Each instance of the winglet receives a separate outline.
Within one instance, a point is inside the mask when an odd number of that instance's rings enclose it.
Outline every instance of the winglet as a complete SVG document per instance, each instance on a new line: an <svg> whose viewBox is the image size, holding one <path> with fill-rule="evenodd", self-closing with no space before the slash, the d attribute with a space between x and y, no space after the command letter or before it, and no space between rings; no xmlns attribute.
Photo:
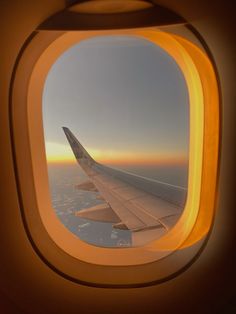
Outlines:
<svg viewBox="0 0 236 314"><path fill-rule="evenodd" d="M84 165L90 166L96 163L95 161L89 154L85 149L80 143L70 130L66 127L62 127L63 130L65 134L73 152L77 161L81 166Z"/></svg>

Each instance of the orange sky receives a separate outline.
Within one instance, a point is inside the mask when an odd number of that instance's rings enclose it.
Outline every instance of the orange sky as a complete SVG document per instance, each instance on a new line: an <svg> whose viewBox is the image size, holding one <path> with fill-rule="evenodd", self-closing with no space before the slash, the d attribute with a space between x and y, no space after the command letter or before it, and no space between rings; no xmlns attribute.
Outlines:
<svg viewBox="0 0 236 314"><path fill-rule="evenodd" d="M187 159L185 154L181 152L155 152L155 151L147 153L143 152L111 151L113 150L102 151L95 149L88 149L88 151L95 160L101 163L106 164L123 164L152 165L159 164L163 165L174 164L182 164L187 163ZM75 158L73 154L69 145L65 145L61 144L46 142L47 159L48 163L70 163L75 161Z"/></svg>

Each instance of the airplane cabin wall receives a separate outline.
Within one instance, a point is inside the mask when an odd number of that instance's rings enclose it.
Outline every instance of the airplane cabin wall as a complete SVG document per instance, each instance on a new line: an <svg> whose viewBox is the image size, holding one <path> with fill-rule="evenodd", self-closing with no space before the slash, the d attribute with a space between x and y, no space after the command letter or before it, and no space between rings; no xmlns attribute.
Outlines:
<svg viewBox="0 0 236 314"><path fill-rule="evenodd" d="M156 2L172 9L191 22L201 34L207 43L213 55L217 66L222 93L222 147L217 208L215 224L209 242L198 260L185 272L174 279L163 284L144 288L130 289L104 289L81 286L61 277L43 263L33 249L26 235L21 218L15 180L10 139L9 116L9 90L11 77L15 61L22 45L33 30L42 22L54 13L63 9L66 4L61 0L25 0L19 1L15 0L7 1L2 0L0 4L1 11L0 28L1 39L0 60L1 64L0 75L1 88L0 115L0 145L1 149L0 162L0 280L0 313L7 313L83 313L202 313L221 313L226 309L225 313L233 313L233 286L235 279L235 224L236 212L232 203L233 199L233 179L234 127L236 90L235 85L235 54L233 42L235 41L233 7L233 1L177 0L162 0Z"/></svg>

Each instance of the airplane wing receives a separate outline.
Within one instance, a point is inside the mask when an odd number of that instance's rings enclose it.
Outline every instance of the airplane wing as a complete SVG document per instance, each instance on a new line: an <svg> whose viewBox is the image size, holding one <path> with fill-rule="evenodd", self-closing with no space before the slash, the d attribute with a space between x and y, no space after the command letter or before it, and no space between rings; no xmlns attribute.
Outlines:
<svg viewBox="0 0 236 314"><path fill-rule="evenodd" d="M176 223L180 216L185 203L187 192L185 188L161 182L116 169L111 168L98 163L93 159L68 128L62 127L77 161L90 179L90 181L77 185L79 189L91 191L99 191L105 203L78 211L76 215L83 218L98 221L114 223L113 227L119 229L126 229L132 231L132 245L138 247L162 236Z"/></svg>

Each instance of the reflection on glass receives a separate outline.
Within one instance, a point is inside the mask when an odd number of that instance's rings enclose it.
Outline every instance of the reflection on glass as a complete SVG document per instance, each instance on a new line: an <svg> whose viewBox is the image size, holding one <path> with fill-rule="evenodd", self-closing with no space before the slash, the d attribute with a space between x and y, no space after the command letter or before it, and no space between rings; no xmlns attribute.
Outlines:
<svg viewBox="0 0 236 314"><path fill-rule="evenodd" d="M69 49L58 59L49 72L44 88L43 101L44 126L52 204L58 217L67 228L83 240L93 245L109 247L138 246L143 245L162 236L172 228L183 210L187 192L188 166L189 110L187 87L183 75L172 58L159 47L137 36L115 36L101 36L85 40Z"/></svg>

